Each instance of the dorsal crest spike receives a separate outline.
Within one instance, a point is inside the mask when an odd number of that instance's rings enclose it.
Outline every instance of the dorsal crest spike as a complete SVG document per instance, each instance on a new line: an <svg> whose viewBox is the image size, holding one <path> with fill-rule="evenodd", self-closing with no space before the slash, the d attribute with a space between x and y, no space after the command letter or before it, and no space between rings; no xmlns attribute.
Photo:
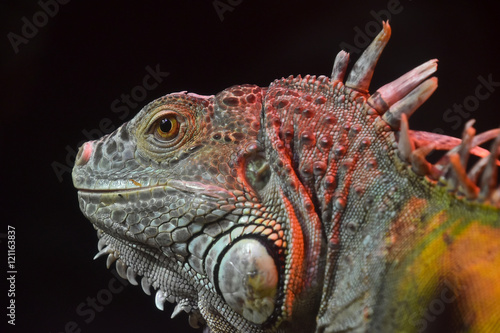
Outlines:
<svg viewBox="0 0 500 333"><path fill-rule="evenodd" d="M368 104L374 108L379 114L383 114L395 103L403 98L420 84L425 79L437 70L437 59L433 59L424 63L393 81L381 87L373 94L372 94L368 100Z"/></svg>
<svg viewBox="0 0 500 333"><path fill-rule="evenodd" d="M331 80L334 81L343 81L347 68L349 62L350 54L342 50L337 55L335 59L331 75Z"/></svg>
<svg viewBox="0 0 500 333"><path fill-rule="evenodd" d="M464 127L460 144L452 148L443 158L444 163L442 170L442 174L447 181L447 186L450 191L455 191L460 187L468 199L476 199L479 191L474 181L469 178L466 172L467 164L471 149L475 133L475 129L472 127L475 121L473 120L469 120Z"/></svg>
<svg viewBox="0 0 500 333"><path fill-rule="evenodd" d="M391 35L391 29L389 23L383 20L383 27L381 32L376 37L356 62L347 79L346 84L348 87L363 93L368 93L369 86L378 60Z"/></svg>
<svg viewBox="0 0 500 333"><path fill-rule="evenodd" d="M409 133L409 128L407 116L403 113L401 120L401 127L399 136L398 147L399 153L401 158L406 162L410 162L410 158L411 154L415 149L414 143Z"/></svg>
<svg viewBox="0 0 500 333"><path fill-rule="evenodd" d="M467 164L469 157L472 144L472 141L475 135L476 131L473 126L475 122L475 120L471 118L466 124L463 131L462 138L462 142L458 149L458 153L460 157L460 161L462 165L464 168L468 165Z"/></svg>
<svg viewBox="0 0 500 333"><path fill-rule="evenodd" d="M488 200L496 186L498 173L497 160L500 153L500 134L495 140L492 145L491 150L486 163L483 173L481 177L480 185L481 191L480 189L479 200Z"/></svg>
<svg viewBox="0 0 500 333"><path fill-rule="evenodd" d="M401 115L404 113L409 117L430 97L437 88L437 77L433 77L428 79L421 84L402 99L390 107L388 111L382 116L386 123L390 125L394 130L398 130L400 126Z"/></svg>
<svg viewBox="0 0 500 333"><path fill-rule="evenodd" d="M410 163L411 161L413 171L417 174L423 176L430 176L433 174L432 169L432 165L426 160L426 156L430 154L434 150L435 146L434 142L429 144L429 145L419 148L413 151L410 156Z"/></svg>
<svg viewBox="0 0 500 333"><path fill-rule="evenodd" d="M462 165L461 159L459 153L454 153L449 156L451 166L454 172L450 175L454 181L450 182L453 190L455 189L458 184L463 191L468 199L476 199L479 192L479 188L469 179L466 173L465 166Z"/></svg>

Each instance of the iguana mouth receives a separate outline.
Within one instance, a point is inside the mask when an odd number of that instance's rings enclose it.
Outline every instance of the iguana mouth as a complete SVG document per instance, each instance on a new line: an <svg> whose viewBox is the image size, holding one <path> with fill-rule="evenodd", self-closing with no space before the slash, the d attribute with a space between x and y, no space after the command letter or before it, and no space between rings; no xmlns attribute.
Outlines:
<svg viewBox="0 0 500 333"><path fill-rule="evenodd" d="M128 179L137 187L128 188L124 187L120 188L100 188L96 189L80 186L76 186L77 192L86 193L116 194L130 192L130 193L148 190L162 189L169 188L184 192L185 193L189 193L197 195L202 195L213 199L220 200L236 197L234 194L226 189L219 186L207 185L198 182L175 180L169 180L162 184L144 186L132 179Z"/></svg>
<svg viewBox="0 0 500 333"><path fill-rule="evenodd" d="M115 187L111 186L108 188L93 188L89 187L77 186L76 188L79 192L90 193L111 193L130 192L134 192L144 190L152 190L156 188L162 188L168 186L167 183L163 184L150 185L146 186L141 185L141 184L133 179L128 180L136 187ZM96 179L95 183L99 182Z"/></svg>
<svg viewBox="0 0 500 333"><path fill-rule="evenodd" d="M160 186L150 186L133 188L123 189L78 189L79 192L86 193L95 193L110 194L117 193L115 194L130 192L136 192L144 190L150 190L156 188L160 188L164 186L162 185L158 185Z"/></svg>
<svg viewBox="0 0 500 333"><path fill-rule="evenodd" d="M173 312L171 318L175 317L183 311L189 314L189 323L192 327L197 328L206 325L199 311L197 304L197 300L193 299L194 291L182 294L175 290L170 290L165 282L169 279L173 277L178 279L176 271L169 269L176 264L170 260L160 251L143 245L137 242L128 242L128 244L96 227L99 240L98 245L99 252L94 256L94 260L107 254L106 266L109 269L114 262L119 276L136 286L140 284L145 294L152 295L151 290L151 286L155 291L155 305L160 310L164 310L164 303L167 301L171 303L177 303ZM139 283L137 277L142 277Z"/></svg>

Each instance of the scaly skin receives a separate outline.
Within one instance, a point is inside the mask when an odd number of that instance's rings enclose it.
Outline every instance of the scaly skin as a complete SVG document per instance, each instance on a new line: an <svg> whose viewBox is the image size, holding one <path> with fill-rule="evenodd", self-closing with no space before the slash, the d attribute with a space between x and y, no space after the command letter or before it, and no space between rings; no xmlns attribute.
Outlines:
<svg viewBox="0 0 500 333"><path fill-rule="evenodd" d="M437 79L425 79L437 69L433 59L370 95L368 89L375 64L391 33L388 23L344 79L349 56L343 51L337 57L331 78L308 76L276 80L267 89L251 85L232 86L213 97L182 93L171 94L150 103L129 122L110 135L82 145L72 172L82 211L98 231L100 255L108 254L108 267L116 259L117 271L135 285L137 275L142 276L141 284L146 294L156 288L155 304L162 310L164 301L178 302L175 312L187 311L191 326L203 325L211 332L416 332L445 327L447 331L476 332L496 332L500 325L500 242L500 190L496 188L496 168L500 139L496 138L490 154L478 145L499 135L498 129L476 136L471 122L467 123L462 140L408 129L407 117L435 91ZM433 149L450 151L433 166L424 158ZM468 154L484 156L466 175Z"/></svg>

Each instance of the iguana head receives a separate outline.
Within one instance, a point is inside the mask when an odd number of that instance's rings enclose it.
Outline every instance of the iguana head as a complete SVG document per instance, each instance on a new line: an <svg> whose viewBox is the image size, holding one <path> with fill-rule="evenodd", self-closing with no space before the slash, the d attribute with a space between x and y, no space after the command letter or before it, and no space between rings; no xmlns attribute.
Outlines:
<svg viewBox="0 0 500 333"><path fill-rule="evenodd" d="M198 321L207 322L220 328L233 326L246 330L247 326L258 327L269 325L281 315L279 298L283 291L284 251L286 241L284 219L263 204L254 187L261 189L265 184L267 175L257 140L264 89L251 85L242 85L227 89L215 96L203 96L186 93L173 93L150 103L133 119L108 136L85 144L80 150L73 173L74 184L78 188L81 209L98 231L100 254L108 254L108 265L116 259L118 272L136 285L136 275L142 276L141 284L145 292L149 294L151 285L156 289L156 305L162 310L165 300L178 303L177 309L190 313L190 323L196 327Z"/></svg>
<svg viewBox="0 0 500 333"><path fill-rule="evenodd" d="M370 269L381 273L385 233L393 216L387 198L395 195L396 185L381 187L383 183L397 184L398 172L436 181L446 170L437 170L424 158L437 144L448 149L461 141L445 141L443 137L409 131L406 118L430 96L437 86L436 78L427 79L436 69L436 59L427 62L369 96L368 90L374 67L390 35L389 25L384 23L384 29L356 63L344 84L349 55L341 51L336 59L331 78L308 76L277 80L266 89L251 85L233 86L214 96L202 96L184 92L167 95L145 106L132 120L101 139L85 143L80 149L73 170L73 182L77 188L81 210L98 231L100 255L108 254L107 267L115 260L118 273L135 285L140 275L143 289L148 295L154 287L156 305L161 310L165 301L178 303L173 315L183 310L190 314L189 321L192 326L205 325L213 332L305 332L323 324L319 315L334 308L348 311L353 303L368 314L374 298L363 288ZM340 242L350 238L352 250L341 252L345 258L363 258L347 268L361 267L344 290L341 283L335 284L336 265L345 265L338 258ZM329 298L337 288L340 306ZM352 313L356 318L363 317L356 308ZM375 241L370 233L379 235Z"/></svg>

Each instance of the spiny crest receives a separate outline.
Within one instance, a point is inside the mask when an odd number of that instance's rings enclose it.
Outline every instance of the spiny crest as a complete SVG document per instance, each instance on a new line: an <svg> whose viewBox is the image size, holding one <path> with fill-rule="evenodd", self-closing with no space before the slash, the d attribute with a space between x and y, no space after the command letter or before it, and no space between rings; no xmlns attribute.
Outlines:
<svg viewBox="0 0 500 333"><path fill-rule="evenodd" d="M430 77L437 69L437 59L431 59L395 80L379 88L372 95L368 95L369 87L376 64L391 35L391 30L388 22L383 22L383 29L355 63L345 82L345 86L367 95L367 102L381 117L386 124L395 132L398 139L398 149L400 158L410 166L415 173L448 188L452 192L472 200L500 207L500 187L497 183L497 178L500 150L500 129L495 129L476 135L473 125L474 121L469 121L466 125L461 139L438 134L420 131L410 131L407 119L430 97L437 87L437 77ZM331 76L331 81L343 81L349 61L349 54L342 50L336 57ZM434 150L449 150L438 162L432 164L427 160L427 156ZM482 157L466 172L470 154ZM494 139L489 152L479 146Z"/></svg>

